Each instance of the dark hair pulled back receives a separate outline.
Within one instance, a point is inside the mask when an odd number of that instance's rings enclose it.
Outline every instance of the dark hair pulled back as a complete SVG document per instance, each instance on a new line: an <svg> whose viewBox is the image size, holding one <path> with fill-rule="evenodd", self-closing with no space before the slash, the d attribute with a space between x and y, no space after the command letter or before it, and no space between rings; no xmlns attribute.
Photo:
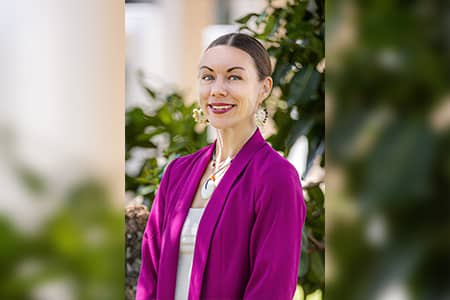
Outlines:
<svg viewBox="0 0 450 300"><path fill-rule="evenodd" d="M240 33L231 33L219 37L209 44L209 46L205 49L207 50L216 46L223 45L231 46L239 49L244 51L251 56L255 65L258 75L259 80L262 80L271 74L272 69L269 55L267 51L261 43L256 39L246 34Z"/></svg>

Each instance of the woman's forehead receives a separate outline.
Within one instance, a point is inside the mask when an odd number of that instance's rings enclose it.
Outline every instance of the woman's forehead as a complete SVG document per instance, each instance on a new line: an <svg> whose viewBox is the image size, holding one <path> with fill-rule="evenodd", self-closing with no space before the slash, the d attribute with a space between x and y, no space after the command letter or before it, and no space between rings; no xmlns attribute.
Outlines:
<svg viewBox="0 0 450 300"><path fill-rule="evenodd" d="M250 69L253 65L253 61L249 54L242 50L231 46L219 45L206 50L203 54L200 60L199 68L206 66L213 69L219 68L223 68L227 69L234 66L242 67L245 69Z"/></svg>

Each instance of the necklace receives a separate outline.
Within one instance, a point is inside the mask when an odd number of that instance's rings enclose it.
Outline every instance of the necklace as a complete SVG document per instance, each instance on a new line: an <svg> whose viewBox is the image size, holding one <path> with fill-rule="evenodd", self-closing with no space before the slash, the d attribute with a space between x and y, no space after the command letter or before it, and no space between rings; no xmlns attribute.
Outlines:
<svg viewBox="0 0 450 300"><path fill-rule="evenodd" d="M231 164L232 160L229 156L218 169L211 174L203 185L201 192L201 198L205 200L210 198L215 189L216 185L215 180L216 180L215 176L221 171L223 170Z"/></svg>
<svg viewBox="0 0 450 300"><path fill-rule="evenodd" d="M238 149L240 149L238 151L234 152L232 160L230 156L225 160L226 161L220 163L216 163L215 158L215 152L214 150L212 158L213 162L213 167L215 171L210 175L203 185L201 191L201 196L203 200L206 200L210 198L214 191L216 187L216 175L230 165L233 160L234 158L234 154L236 154L243 146L254 133L254 130L253 132L242 144ZM217 166L217 171L216 169Z"/></svg>

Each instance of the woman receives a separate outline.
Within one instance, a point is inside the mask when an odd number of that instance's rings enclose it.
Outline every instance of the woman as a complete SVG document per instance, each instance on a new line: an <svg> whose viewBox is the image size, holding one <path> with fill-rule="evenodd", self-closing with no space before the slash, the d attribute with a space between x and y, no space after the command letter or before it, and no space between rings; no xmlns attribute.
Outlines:
<svg viewBox="0 0 450 300"><path fill-rule="evenodd" d="M154 201L142 242L142 263L137 288L136 300L153 299L292 299L296 287L302 229L306 214L299 178L295 168L264 141L256 125L255 114L272 89L271 64L268 53L256 39L242 33L233 33L218 38L209 45L202 55L199 67L199 86L200 106L209 124L217 130L217 138L215 142L190 155L178 158L170 163L166 170Z"/></svg>

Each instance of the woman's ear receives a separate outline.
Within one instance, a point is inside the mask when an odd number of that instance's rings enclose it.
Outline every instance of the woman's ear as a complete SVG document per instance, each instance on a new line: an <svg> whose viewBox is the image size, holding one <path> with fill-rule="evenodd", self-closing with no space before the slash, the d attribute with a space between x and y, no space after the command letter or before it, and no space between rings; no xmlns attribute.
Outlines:
<svg viewBox="0 0 450 300"><path fill-rule="evenodd" d="M269 96L272 89L273 83L273 79L269 76L264 79L263 80L263 85L261 90L262 92L263 99L267 98Z"/></svg>

